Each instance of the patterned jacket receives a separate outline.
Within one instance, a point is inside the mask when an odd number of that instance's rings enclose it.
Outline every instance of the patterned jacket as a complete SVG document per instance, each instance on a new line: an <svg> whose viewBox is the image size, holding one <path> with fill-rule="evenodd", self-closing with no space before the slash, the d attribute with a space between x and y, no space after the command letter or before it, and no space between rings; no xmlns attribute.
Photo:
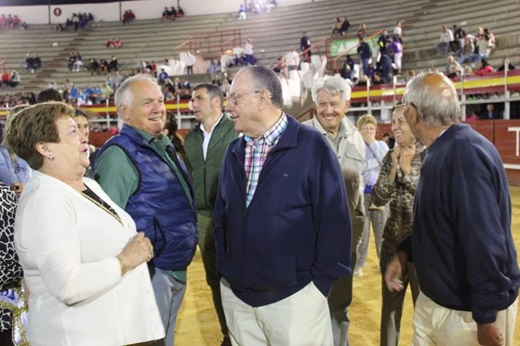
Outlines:
<svg viewBox="0 0 520 346"><path fill-rule="evenodd" d="M400 169L397 170L397 175L393 184L388 183L388 176L391 170L392 164L391 156L393 149L388 152L384 158L376 185L372 188L372 201L375 206L383 206L390 200L390 213L384 229L383 238L396 244L412 232L412 214L415 191L419 179L422 162L426 148L423 144L418 141L416 143L416 152L412 161L411 170L408 174L404 175Z"/></svg>
<svg viewBox="0 0 520 346"><path fill-rule="evenodd" d="M9 187L0 183L0 272L0 292L12 287L19 286L21 280L23 276L23 271L14 247L14 221L17 203L15 192L10 191ZM11 311L7 309L0 309L0 331L5 331L11 329Z"/></svg>

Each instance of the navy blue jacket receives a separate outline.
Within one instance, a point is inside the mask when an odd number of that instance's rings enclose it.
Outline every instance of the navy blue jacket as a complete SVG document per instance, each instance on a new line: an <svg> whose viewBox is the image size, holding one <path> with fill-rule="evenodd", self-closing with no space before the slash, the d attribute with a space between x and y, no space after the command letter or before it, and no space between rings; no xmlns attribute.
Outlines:
<svg viewBox="0 0 520 346"><path fill-rule="evenodd" d="M231 142L225 154L220 176L219 191L215 208L215 236L217 256L217 270L228 281L237 297L251 306L263 306L286 298L313 281L319 290L326 296L332 285L339 277L350 274L351 222L344 181L338 160L321 133L288 117L288 125L275 147L271 149L263 166L255 193L250 205L246 209L246 178L244 166L245 150L245 140L241 137Z"/></svg>
<svg viewBox="0 0 520 346"><path fill-rule="evenodd" d="M471 311L476 323L490 323L496 320L496 311L505 309L516 299L520 282L520 273L511 231L511 205L508 182L500 156L493 144L475 131L469 125L455 124L439 137L428 149L421 171L421 176L416 190L411 243L421 291L436 303L449 309Z"/></svg>
<svg viewBox="0 0 520 346"><path fill-rule="evenodd" d="M136 223L138 232L143 230L154 246L154 257L151 263L156 267L165 270L185 270L191 261L196 249L198 235L195 204L190 202L178 178L169 165L147 142L135 129L128 125L124 125L119 135L113 137L100 149L99 156L111 145L116 145L122 149L133 162L139 173L139 188L129 199L125 209L132 217ZM186 182L190 187L193 201L193 193L188 175L183 166L178 168L183 170Z"/></svg>

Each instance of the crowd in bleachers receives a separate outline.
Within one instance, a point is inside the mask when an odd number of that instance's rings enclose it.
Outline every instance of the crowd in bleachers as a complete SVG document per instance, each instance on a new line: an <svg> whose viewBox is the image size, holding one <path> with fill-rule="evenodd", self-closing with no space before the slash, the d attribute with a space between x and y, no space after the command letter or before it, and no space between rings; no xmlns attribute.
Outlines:
<svg viewBox="0 0 520 346"><path fill-rule="evenodd" d="M27 24L23 21L16 15L13 16L9 13L7 17L3 13L0 17L0 29L6 30L15 29L20 29L22 30L27 29Z"/></svg>
<svg viewBox="0 0 520 346"><path fill-rule="evenodd" d="M88 28L94 21L94 17L92 13L73 13L71 18L67 18L65 23L61 24L61 23L56 25L55 30L61 32L71 30L78 31L79 29L84 30Z"/></svg>
<svg viewBox="0 0 520 346"><path fill-rule="evenodd" d="M175 6L171 6L171 8L165 7L162 13L162 20L165 21L173 21L177 18L182 17L184 17L184 11L179 5L176 11Z"/></svg>

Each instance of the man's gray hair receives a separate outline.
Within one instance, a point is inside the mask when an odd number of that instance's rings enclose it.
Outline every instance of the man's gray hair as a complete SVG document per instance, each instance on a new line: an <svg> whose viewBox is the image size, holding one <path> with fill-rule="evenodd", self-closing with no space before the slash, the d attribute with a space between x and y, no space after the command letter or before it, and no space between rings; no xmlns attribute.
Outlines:
<svg viewBox="0 0 520 346"><path fill-rule="evenodd" d="M124 80L120 87L116 91L114 96L116 109L119 113L119 109L121 105L129 106L132 101L132 94L130 86L134 83L140 81L149 81L156 85L156 87L160 90L159 86L154 78L148 74L138 74Z"/></svg>
<svg viewBox="0 0 520 346"><path fill-rule="evenodd" d="M434 72L421 72L412 79L407 85L405 90L404 103L411 103L417 108L419 120L429 127L445 126L458 121L461 115L461 110L457 92L452 82L445 75ZM426 77L433 74L438 75L447 86L439 92L439 85L434 85L425 81Z"/></svg>
<svg viewBox="0 0 520 346"><path fill-rule="evenodd" d="M251 66L242 68L239 72L240 73L248 72L252 76L250 81L253 86L255 91L259 91L266 90L269 92L272 104L276 106L281 109L283 106L283 97L281 84L279 79L277 75L270 69L266 67L262 66Z"/></svg>
<svg viewBox="0 0 520 346"><path fill-rule="evenodd" d="M341 94L341 98L343 103L350 101L351 95L351 88L347 81L340 77L335 77L325 76L317 79L314 83L312 87L312 99L315 104L318 100L318 95L319 91L324 90L333 95Z"/></svg>

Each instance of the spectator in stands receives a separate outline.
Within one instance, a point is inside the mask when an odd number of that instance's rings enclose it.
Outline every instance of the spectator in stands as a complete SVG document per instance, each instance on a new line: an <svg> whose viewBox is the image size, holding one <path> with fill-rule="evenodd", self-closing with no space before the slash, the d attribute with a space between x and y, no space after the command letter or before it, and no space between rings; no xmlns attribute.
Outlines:
<svg viewBox="0 0 520 346"><path fill-rule="evenodd" d="M357 37L360 38L364 38L367 34L367 25L365 23L361 23L357 33Z"/></svg>
<svg viewBox="0 0 520 346"><path fill-rule="evenodd" d="M75 54L75 57L73 65L73 71L78 72L80 71L82 66L84 65L83 63L81 54L77 51Z"/></svg>
<svg viewBox="0 0 520 346"><path fill-rule="evenodd" d="M126 10L123 15L123 18L122 23L124 24L128 24L134 20L135 18L135 16L132 10Z"/></svg>
<svg viewBox="0 0 520 346"><path fill-rule="evenodd" d="M464 40L464 45L461 51L458 61L459 64L462 64L468 61L469 57L474 54L474 52L475 48L474 43L471 37L467 35Z"/></svg>
<svg viewBox="0 0 520 346"><path fill-rule="evenodd" d="M94 18L94 17L92 13L88 13L87 18L89 26L90 25L92 25L93 24L95 19Z"/></svg>
<svg viewBox="0 0 520 346"><path fill-rule="evenodd" d="M80 16L79 27L83 30L85 30L87 27L89 22L88 21L88 17L86 13L84 13Z"/></svg>
<svg viewBox="0 0 520 346"><path fill-rule="evenodd" d="M219 86L219 88L222 84L222 80L221 82L219 75L217 74L215 75L214 76L212 80L212 84L215 85Z"/></svg>
<svg viewBox="0 0 520 346"><path fill-rule="evenodd" d="M507 57L503 59L503 63L502 64L497 70L499 72L505 71L506 67L508 71L515 70L516 68L515 66L511 64L509 58L508 59Z"/></svg>
<svg viewBox="0 0 520 346"><path fill-rule="evenodd" d="M248 38L244 46L244 51L246 63L246 65L254 65L256 64L256 60L254 56L254 52L251 38Z"/></svg>
<svg viewBox="0 0 520 346"><path fill-rule="evenodd" d="M225 98L226 97L227 97L229 93L230 88L231 86L227 78L225 78L224 80L223 78L222 85L221 83L220 88Z"/></svg>
<svg viewBox="0 0 520 346"><path fill-rule="evenodd" d="M165 21L172 20L170 12L167 7L165 7L162 13L162 20Z"/></svg>
<svg viewBox="0 0 520 346"><path fill-rule="evenodd" d="M159 74L157 78L159 86L160 85L164 85L166 81L169 77L168 73L166 72L164 68L161 68L161 72Z"/></svg>
<svg viewBox="0 0 520 346"><path fill-rule="evenodd" d="M352 55L348 54L345 57L345 63L349 66L352 71L354 71L354 67L355 65L354 61L351 56Z"/></svg>
<svg viewBox="0 0 520 346"><path fill-rule="evenodd" d="M293 45L290 50L285 56L285 60L287 65L288 71L297 70L300 63L300 57L294 46Z"/></svg>
<svg viewBox="0 0 520 346"><path fill-rule="evenodd" d="M303 54L303 61L309 63L311 62L311 54L312 54L310 49L311 45L311 42L309 37L307 34L307 32L303 32L302 36L300 40L300 49Z"/></svg>
<svg viewBox="0 0 520 346"><path fill-rule="evenodd" d="M185 52L184 61L186 65L186 70L188 75L193 75L193 67L196 61L196 57L189 51L187 51Z"/></svg>
<svg viewBox="0 0 520 346"><path fill-rule="evenodd" d="M400 43L402 43L402 24L400 20L399 19L396 23L396 24L393 29L394 39L396 35Z"/></svg>
<svg viewBox="0 0 520 346"><path fill-rule="evenodd" d="M6 88L10 87L11 83L11 75L9 72L5 71L1 74L1 84L2 88L4 85Z"/></svg>
<svg viewBox="0 0 520 346"><path fill-rule="evenodd" d="M436 51L438 56L443 55L447 56L449 51L450 45L454 38L451 30L446 28L446 26L442 26L441 29L441 33L438 41L435 46Z"/></svg>
<svg viewBox="0 0 520 346"><path fill-rule="evenodd" d="M38 53L33 53L33 68L36 73L39 68L40 70L42 66L42 62L40 58L37 54Z"/></svg>
<svg viewBox="0 0 520 346"><path fill-rule="evenodd" d="M453 68L455 68L455 71L458 71L458 74L461 74L463 70L460 64L456 61L452 55L448 55L447 60L447 61L444 73L449 77L447 78L453 78L448 76L453 72Z"/></svg>
<svg viewBox="0 0 520 346"><path fill-rule="evenodd" d="M50 89L58 90L59 88L57 83L53 80L49 82L47 87Z"/></svg>
<svg viewBox="0 0 520 346"><path fill-rule="evenodd" d="M494 68L490 65L486 58L482 58L480 61L480 65L478 69L474 72L476 74L474 75L484 76L488 74L493 73L495 72Z"/></svg>
<svg viewBox="0 0 520 346"><path fill-rule="evenodd" d="M183 10L180 6L180 4L177 9L177 15L175 16L180 17L184 17L185 14Z"/></svg>
<svg viewBox="0 0 520 346"><path fill-rule="evenodd" d="M100 86L101 91L100 96L100 102L103 103L109 101L113 91L109 85L105 82Z"/></svg>
<svg viewBox="0 0 520 346"><path fill-rule="evenodd" d="M114 48L119 49L117 48L121 48L123 44L121 39L118 37L112 42L113 44Z"/></svg>
<svg viewBox="0 0 520 346"><path fill-rule="evenodd" d="M333 22L332 29L331 37L333 38L337 37L341 35L341 31L342 23L341 19L338 17L336 17Z"/></svg>
<svg viewBox="0 0 520 346"><path fill-rule="evenodd" d="M103 59L101 59L100 62L100 66L99 68L100 72L104 74L105 75L107 74L109 67L107 60Z"/></svg>
<svg viewBox="0 0 520 346"><path fill-rule="evenodd" d="M352 71L349 65L345 62L343 62L343 63L340 69L339 68L339 73L340 75L343 79L352 80Z"/></svg>
<svg viewBox="0 0 520 346"><path fill-rule="evenodd" d="M363 69L363 72L365 75L369 75L369 63L372 56L372 52L370 46L365 42L363 37L359 37L359 42L357 50L357 52L360 58Z"/></svg>
<svg viewBox="0 0 520 346"><path fill-rule="evenodd" d="M403 51L402 44L399 39L399 36L394 34L393 36L389 36L389 41L388 50L392 59L393 59L394 69L395 69L397 74L400 75L402 71L402 61Z"/></svg>
<svg viewBox="0 0 520 346"><path fill-rule="evenodd" d="M379 59L381 75L385 83L390 83L391 65L391 60L388 49L389 43L389 38L387 30L383 30L383 31L379 37L377 42L379 47L380 59Z"/></svg>
<svg viewBox="0 0 520 346"><path fill-rule="evenodd" d="M34 67L34 62L33 58L30 53L28 53L26 54L25 63L25 68L26 72L34 73L35 72Z"/></svg>
<svg viewBox="0 0 520 346"><path fill-rule="evenodd" d="M171 6L169 13L172 18L173 18L177 17L177 11L174 6Z"/></svg>
<svg viewBox="0 0 520 346"><path fill-rule="evenodd" d="M145 71L146 69L146 64L144 60L139 60L141 61L137 62L135 67L136 67L137 72L139 72L140 73ZM166 62L165 64L167 64Z"/></svg>
<svg viewBox="0 0 520 346"><path fill-rule="evenodd" d="M345 16L340 28L340 36L346 35L346 33L350 27L350 23L347 17L348 16Z"/></svg>
<svg viewBox="0 0 520 346"><path fill-rule="evenodd" d="M112 56L110 61L108 65L108 71L109 73L113 71L118 71L118 60L116 56Z"/></svg>
<svg viewBox="0 0 520 346"><path fill-rule="evenodd" d="M483 30L484 32L484 36L486 36L489 42L489 44L490 48L494 48L496 45L496 41L495 36L494 34L490 32L488 28L484 28Z"/></svg>
<svg viewBox="0 0 520 346"><path fill-rule="evenodd" d="M107 48L114 48L113 40L110 38L106 41L105 46Z"/></svg>
<svg viewBox="0 0 520 346"><path fill-rule="evenodd" d="M245 5L242 3L241 3L239 8L238 15L238 20L246 20L247 16L247 11Z"/></svg>
<svg viewBox="0 0 520 346"><path fill-rule="evenodd" d="M453 30L454 40L452 43L451 50L457 54L457 56L460 56L465 42L466 33L463 28L458 26L454 24L453 26Z"/></svg>
<svg viewBox="0 0 520 346"><path fill-rule="evenodd" d="M387 83L388 83L382 76L381 72L377 71L376 71L372 78L372 85L381 85Z"/></svg>
<svg viewBox="0 0 520 346"><path fill-rule="evenodd" d="M216 71L216 65L214 59L211 59L209 64L208 66L207 73L210 74L211 78L212 78Z"/></svg>
<svg viewBox="0 0 520 346"><path fill-rule="evenodd" d="M87 68L90 72L92 76L94 73L99 74L99 64L96 59L92 58L90 58L87 67Z"/></svg>
<svg viewBox="0 0 520 346"><path fill-rule="evenodd" d="M74 52L70 52L69 54L68 61L68 67L70 71L73 71L74 65L76 58L76 56Z"/></svg>
<svg viewBox="0 0 520 346"><path fill-rule="evenodd" d="M500 119L503 117L502 116L501 112L497 109L496 109L494 104L492 103L488 103L484 112L482 112L482 114L480 118L481 119L487 120L488 119Z"/></svg>
<svg viewBox="0 0 520 346"><path fill-rule="evenodd" d="M14 69L11 73L10 78L10 87L14 87L18 86L21 81L19 73L15 70Z"/></svg>

